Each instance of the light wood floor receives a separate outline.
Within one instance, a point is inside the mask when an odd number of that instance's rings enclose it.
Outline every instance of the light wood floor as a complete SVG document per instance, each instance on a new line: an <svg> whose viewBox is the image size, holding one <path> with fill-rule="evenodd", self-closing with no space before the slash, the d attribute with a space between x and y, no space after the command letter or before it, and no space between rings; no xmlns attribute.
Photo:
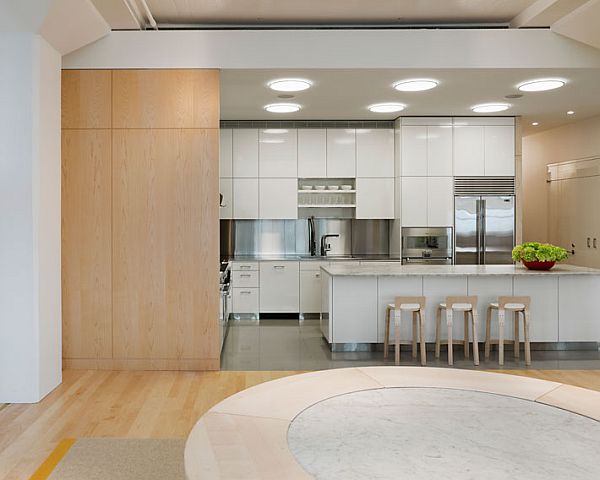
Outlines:
<svg viewBox="0 0 600 480"><path fill-rule="evenodd" d="M186 437L198 418L212 406L228 396L253 385L300 372L271 371L267 372L123 372L66 370L63 377L63 384L37 405L10 405L0 410L0 479L27 479L50 453L59 441L65 438L98 437L163 438ZM567 383L600 391L600 370L530 370L502 372Z"/></svg>

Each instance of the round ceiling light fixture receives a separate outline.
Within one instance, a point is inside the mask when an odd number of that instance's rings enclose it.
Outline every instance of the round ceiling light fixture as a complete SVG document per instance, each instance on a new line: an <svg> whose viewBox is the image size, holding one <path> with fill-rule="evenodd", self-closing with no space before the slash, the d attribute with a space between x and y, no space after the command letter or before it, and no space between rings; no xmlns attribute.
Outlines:
<svg viewBox="0 0 600 480"><path fill-rule="evenodd" d="M535 92L546 91L556 89L564 86L567 83L563 80L559 79L539 79L522 83L517 87L520 91L531 92Z"/></svg>
<svg viewBox="0 0 600 480"><path fill-rule="evenodd" d="M301 109L301 105L290 103L274 103L276 104L271 104L264 106L265 110L272 113L292 113L297 112Z"/></svg>
<svg viewBox="0 0 600 480"><path fill-rule="evenodd" d="M369 105L368 110L374 113L390 113L399 112L405 109L407 107L403 104L399 103L381 103L377 104Z"/></svg>
<svg viewBox="0 0 600 480"><path fill-rule="evenodd" d="M289 92L293 92L306 90L312 86L312 82L304 79L290 78L284 79L279 79L271 81L268 84L269 88L276 91Z"/></svg>
<svg viewBox="0 0 600 480"><path fill-rule="evenodd" d="M572 110L568 110L570 111L567 111L567 115L573 115L576 113Z"/></svg>
<svg viewBox="0 0 600 480"><path fill-rule="evenodd" d="M481 104L471 107L471 110L475 113L495 113L507 110L512 106L510 104L502 103L488 103L486 104Z"/></svg>
<svg viewBox="0 0 600 480"><path fill-rule="evenodd" d="M429 79L410 79L397 82L393 84L393 88L399 91L407 92L411 92L424 91L432 89L438 86L439 82L437 80Z"/></svg>
<svg viewBox="0 0 600 480"><path fill-rule="evenodd" d="M539 124L539 122L532 122L531 125L534 126L538 126Z"/></svg>

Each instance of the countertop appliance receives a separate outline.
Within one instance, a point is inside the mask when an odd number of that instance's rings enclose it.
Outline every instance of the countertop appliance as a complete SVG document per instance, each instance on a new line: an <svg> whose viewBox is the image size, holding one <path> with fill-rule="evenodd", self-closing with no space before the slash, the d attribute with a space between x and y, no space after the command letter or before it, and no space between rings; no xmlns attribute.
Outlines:
<svg viewBox="0 0 600 480"><path fill-rule="evenodd" d="M230 285L231 271L231 261L223 261L220 265L219 283L220 303L220 310L219 323L221 346L221 350L222 350L227 333L231 308L231 298L232 298Z"/></svg>
<svg viewBox="0 0 600 480"><path fill-rule="evenodd" d="M470 196L455 196L455 264L512 264L511 252L514 246L515 208L514 195L470 195Z"/></svg>
<svg viewBox="0 0 600 480"><path fill-rule="evenodd" d="M453 250L452 246L453 238L451 227L404 227L402 230L402 263L407 264L452 264L452 254Z"/></svg>

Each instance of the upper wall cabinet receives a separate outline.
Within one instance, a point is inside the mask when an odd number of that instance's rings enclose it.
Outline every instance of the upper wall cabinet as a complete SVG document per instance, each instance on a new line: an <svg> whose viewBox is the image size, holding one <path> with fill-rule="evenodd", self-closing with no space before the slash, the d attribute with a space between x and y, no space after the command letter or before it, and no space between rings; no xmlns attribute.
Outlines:
<svg viewBox="0 0 600 480"><path fill-rule="evenodd" d="M258 137L258 129L234 129L232 135L232 165L233 177L238 178L258 178L259 168L259 163L258 158L259 154Z"/></svg>
<svg viewBox="0 0 600 480"><path fill-rule="evenodd" d="M219 177L223 178L228 178L233 176L233 134L231 129L220 129L220 149L219 153L220 165Z"/></svg>
<svg viewBox="0 0 600 480"><path fill-rule="evenodd" d="M327 177L336 178L350 178L356 176L356 133L355 129L327 129Z"/></svg>
<svg viewBox="0 0 600 480"><path fill-rule="evenodd" d="M393 129L356 129L356 177L383 177L394 178L394 133Z"/></svg>
<svg viewBox="0 0 600 480"><path fill-rule="evenodd" d="M515 176L515 148L514 127L510 126L484 126L484 133L485 165L484 167L486 176Z"/></svg>
<svg viewBox="0 0 600 480"><path fill-rule="evenodd" d="M266 129L259 132L259 176L262 178L297 178L298 174L297 147L297 129Z"/></svg>
<svg viewBox="0 0 600 480"><path fill-rule="evenodd" d="M215 70L170 70L113 70L113 128L219 128L219 72Z"/></svg>
<svg viewBox="0 0 600 480"><path fill-rule="evenodd" d="M484 169L484 127L478 126L454 126L454 176L482 176L485 174Z"/></svg>
<svg viewBox="0 0 600 480"><path fill-rule="evenodd" d="M298 129L298 177L303 178L323 178L327 176L327 134L325 129Z"/></svg>
<svg viewBox="0 0 600 480"><path fill-rule="evenodd" d="M298 218L298 207L297 180L290 178L261 178L259 181L259 219L294 219Z"/></svg>
<svg viewBox="0 0 600 480"><path fill-rule="evenodd" d="M394 178L357 178L356 183L356 219L390 219L394 218L394 186L395 182Z"/></svg>
<svg viewBox="0 0 600 480"><path fill-rule="evenodd" d="M403 125L401 146L402 172L403 176L452 176L453 140L452 126L451 125Z"/></svg>
<svg viewBox="0 0 600 480"><path fill-rule="evenodd" d="M107 128L111 128L111 71L105 70L62 70L62 129L69 129Z"/></svg>

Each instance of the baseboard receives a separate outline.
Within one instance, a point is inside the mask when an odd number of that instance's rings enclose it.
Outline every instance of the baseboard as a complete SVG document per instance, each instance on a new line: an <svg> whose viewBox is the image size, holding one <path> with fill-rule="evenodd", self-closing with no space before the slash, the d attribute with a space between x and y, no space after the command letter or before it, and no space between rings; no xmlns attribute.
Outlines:
<svg viewBox="0 0 600 480"><path fill-rule="evenodd" d="M83 359L63 358L63 369L70 369L103 370L148 370L165 371L169 370L182 371L215 371L220 369L220 358L212 359Z"/></svg>

